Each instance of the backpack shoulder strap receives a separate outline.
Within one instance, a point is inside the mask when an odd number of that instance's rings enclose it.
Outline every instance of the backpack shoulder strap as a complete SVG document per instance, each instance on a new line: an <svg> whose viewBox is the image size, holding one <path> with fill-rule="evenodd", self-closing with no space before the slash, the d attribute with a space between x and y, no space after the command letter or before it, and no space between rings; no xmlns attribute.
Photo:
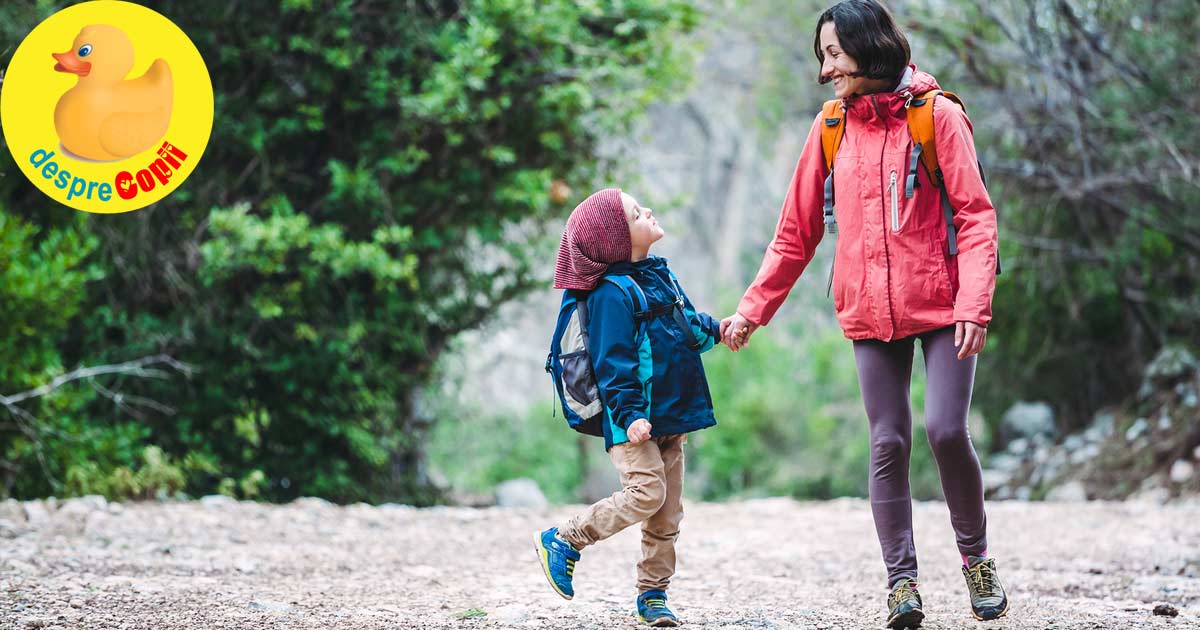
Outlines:
<svg viewBox="0 0 1200 630"><path fill-rule="evenodd" d="M916 96L907 105L907 121L913 141L913 148L906 185L906 197L913 197L913 190L917 185L917 174L916 165L919 158L931 180L938 188L946 226L948 255L953 256L958 254L957 239L957 231L954 224L953 211L938 164L935 138L934 115L934 102L939 95L946 97L965 111L961 100L953 93L940 90L932 90Z"/></svg>
<svg viewBox="0 0 1200 630"><path fill-rule="evenodd" d="M833 99L825 102L822 109L821 143L827 169L832 171L834 160L845 132L845 113L842 109L842 99Z"/></svg>
<svg viewBox="0 0 1200 630"><path fill-rule="evenodd" d="M965 107L959 97L954 93L940 90L933 90L914 96L907 110L907 122L915 147L920 146L919 158L932 182L941 187L942 183L937 158L934 121L934 102L937 96L944 96L957 105L965 112ZM915 163L910 170L910 176L915 174Z"/></svg>
<svg viewBox="0 0 1200 630"><path fill-rule="evenodd" d="M833 164L845 131L845 113L842 99L826 101L822 109L821 141L823 154L827 168L827 174L824 182L823 205L823 221L828 234L837 234L834 200L833 179Z"/></svg>
<svg viewBox="0 0 1200 630"><path fill-rule="evenodd" d="M604 276L603 280L616 286L629 296L634 306L634 315L635 321L643 321L648 310L648 301L641 287L633 280L629 276L621 275L614 276Z"/></svg>

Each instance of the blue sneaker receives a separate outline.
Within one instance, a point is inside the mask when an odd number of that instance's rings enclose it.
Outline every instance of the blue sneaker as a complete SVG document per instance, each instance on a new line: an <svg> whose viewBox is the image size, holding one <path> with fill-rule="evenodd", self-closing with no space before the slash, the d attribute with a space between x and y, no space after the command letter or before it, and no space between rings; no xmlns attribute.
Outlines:
<svg viewBox="0 0 1200 630"><path fill-rule="evenodd" d="M654 627L675 627L679 625L679 621L672 611L666 606L667 594L661 590L652 590L640 594L637 599L637 607L639 620Z"/></svg>
<svg viewBox="0 0 1200 630"><path fill-rule="evenodd" d="M550 584L561 597L568 600L572 599L574 594L572 583L574 566L581 556L579 552L574 547L559 536L557 528L551 528L535 535L535 545L540 564Z"/></svg>

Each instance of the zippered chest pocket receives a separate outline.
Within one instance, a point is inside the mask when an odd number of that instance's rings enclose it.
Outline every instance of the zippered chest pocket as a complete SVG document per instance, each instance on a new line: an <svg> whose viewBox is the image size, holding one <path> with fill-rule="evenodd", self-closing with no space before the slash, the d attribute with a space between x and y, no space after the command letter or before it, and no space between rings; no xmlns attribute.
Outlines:
<svg viewBox="0 0 1200 630"><path fill-rule="evenodd" d="M892 170L890 174L888 193L890 201L891 230L895 233L900 232L899 211L898 176L897 171Z"/></svg>

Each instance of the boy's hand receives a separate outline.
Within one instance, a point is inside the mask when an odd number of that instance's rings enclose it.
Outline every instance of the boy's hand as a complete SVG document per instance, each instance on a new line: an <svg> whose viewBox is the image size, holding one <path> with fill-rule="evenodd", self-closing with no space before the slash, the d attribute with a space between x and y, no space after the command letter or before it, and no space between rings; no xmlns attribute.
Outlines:
<svg viewBox="0 0 1200 630"><path fill-rule="evenodd" d="M735 314L721 321L721 329L722 343L735 353L748 345L750 336L760 327L738 313Z"/></svg>
<svg viewBox="0 0 1200 630"><path fill-rule="evenodd" d="M632 423L626 432L630 442L634 444L638 444L647 440L650 436L652 426L647 419L641 418Z"/></svg>

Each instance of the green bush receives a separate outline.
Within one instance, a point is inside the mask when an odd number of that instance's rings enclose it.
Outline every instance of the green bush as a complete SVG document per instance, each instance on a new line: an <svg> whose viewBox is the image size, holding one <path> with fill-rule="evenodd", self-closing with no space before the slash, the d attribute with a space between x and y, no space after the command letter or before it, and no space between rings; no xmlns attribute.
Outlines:
<svg viewBox="0 0 1200 630"><path fill-rule="evenodd" d="M601 140L624 132L649 104L679 90L692 55L679 37L696 27L700 13L684 2L640 0L578 3L513 0L398 5L383 1L317 0L228 7L225 3L158 2L153 7L176 22L198 46L213 79L216 114L212 138L196 172L182 188L154 206L127 215L86 217L77 228L97 245L87 261L100 271L89 285L70 284L73 300L42 327L37 350L64 356L26 359L9 339L25 339L21 328L5 327L5 343L22 362L19 373L0 375L0 392L41 381L63 365L110 363L164 352L196 368L188 379L121 381L121 392L169 404L174 413L144 408L133 426L128 411L94 395L75 403L70 430L112 447L74 474L76 487L107 487L110 472L136 469L145 446L156 445L174 461L204 463L184 470L188 493L231 492L280 501L306 493L341 501L434 501L421 450L430 421L413 404L440 353L457 334L488 319L498 306L545 282L545 222L564 213L582 192L619 166L598 157ZM0 178L0 210L33 225L57 228L67 215L19 177ZM19 435L0 434L4 464L20 458L23 473L10 492L23 497L59 491L45 475L29 475L30 450ZM0 37L17 41L56 7L24 0L0 4ZM50 471L82 461L93 447L64 439L39 452ZM12 303L35 315L42 306L32 283ZM8 152L0 150L0 170L16 172ZM35 271L51 277L56 267L45 261Z"/></svg>

